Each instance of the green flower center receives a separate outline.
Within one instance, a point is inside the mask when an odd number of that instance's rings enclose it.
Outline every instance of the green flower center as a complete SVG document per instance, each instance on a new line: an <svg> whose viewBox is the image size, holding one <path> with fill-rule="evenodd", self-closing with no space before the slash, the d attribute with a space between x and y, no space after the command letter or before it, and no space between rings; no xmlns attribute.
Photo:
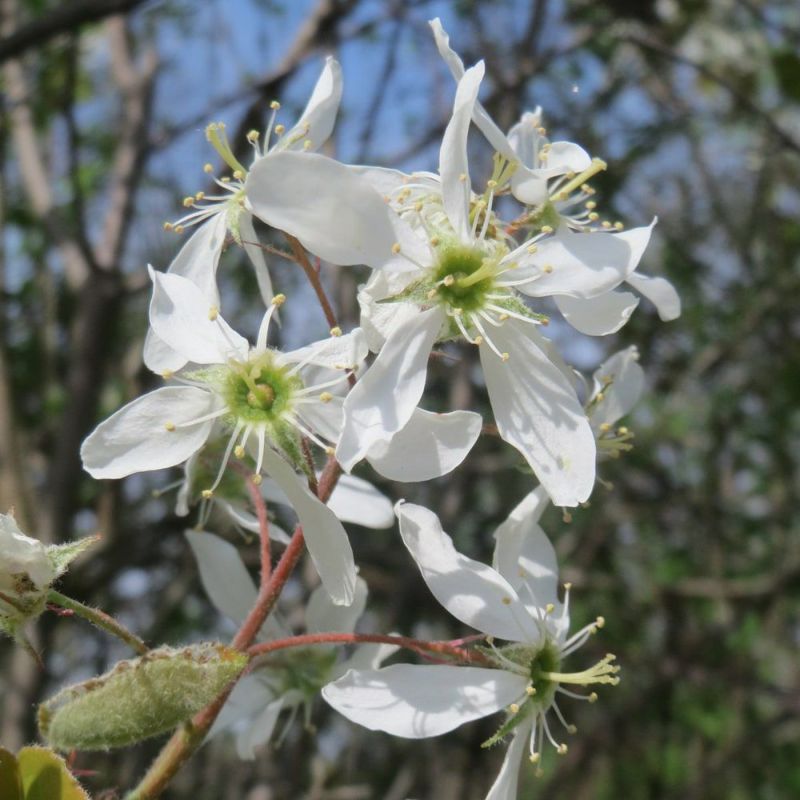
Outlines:
<svg viewBox="0 0 800 800"><path fill-rule="evenodd" d="M227 403L232 415L242 422L251 423L273 423L279 420L283 414L291 408L292 398L298 388L302 388L302 383L299 378L289 375L287 367L276 365L270 353L266 353L246 362L231 362L225 390Z"/></svg>
<svg viewBox="0 0 800 800"><path fill-rule="evenodd" d="M481 309L486 304L486 295L494 288L496 259L488 257L481 249L458 245L444 245L439 254L438 262L434 268L433 280L437 288L436 293L439 302L468 312Z"/></svg>
<svg viewBox="0 0 800 800"><path fill-rule="evenodd" d="M535 696L539 702L549 704L558 684L548 677L544 677L545 674L555 673L559 672L560 660L557 648L552 644L548 642L532 658L528 666L532 685L535 690Z"/></svg>

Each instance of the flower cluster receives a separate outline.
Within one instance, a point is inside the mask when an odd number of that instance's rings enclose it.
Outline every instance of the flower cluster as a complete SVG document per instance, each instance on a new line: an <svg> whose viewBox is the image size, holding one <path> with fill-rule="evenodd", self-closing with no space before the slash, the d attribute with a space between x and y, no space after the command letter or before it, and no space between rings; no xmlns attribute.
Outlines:
<svg viewBox="0 0 800 800"><path fill-rule="evenodd" d="M215 181L221 193L186 197L187 214L166 229L192 233L165 273L149 268L153 286L144 361L167 384L135 400L101 423L82 445L83 466L97 479L185 465L176 510L183 516L197 503L200 530L187 532L208 594L222 612L247 628L252 610L269 598L269 540L291 548L296 540L270 518L276 505L291 508L321 581L304 615L308 632L351 637L368 599L343 522L385 529L398 518L401 538L434 596L453 617L479 633L437 651L448 655L437 663L380 665L397 647L372 643L341 662L328 643L306 638L303 650L254 663L233 692L211 733L234 729L242 758L270 739L281 710L306 708L319 690L330 705L362 726L412 738L440 735L468 721L499 712L505 715L486 747L510 737L508 753L487 800L514 799L522 754L538 766L546 743L566 753L562 732L575 733L559 705L564 698L595 700L594 686L619 682L613 654L574 672L566 662L603 624L602 616L570 635L569 585L560 600L555 552L538 521L548 502L566 510L587 502L596 482L597 462L630 449L631 431L616 424L632 409L645 383L634 346L603 362L589 384L567 365L545 333L554 311L583 335L602 336L619 331L645 296L665 321L679 315L679 298L667 281L637 272L656 221L631 230L602 216L589 181L608 166L574 143L549 140L540 108L524 114L506 135L478 102L485 65L464 66L438 20L430 23L437 47L455 82L454 104L439 149L438 173L343 164L317 152L333 129L342 89L339 65L329 57L302 116L289 130L278 122L275 102L266 134L248 133L254 157L247 167L217 122L207 127L207 138L231 172ZM497 530L493 567L460 555L432 511L402 500L395 507L369 483L350 474L363 460L389 480L411 482L438 478L458 468L484 430L482 415L461 408L438 414L422 408L431 353L442 347L457 352L476 347L496 431L524 460L538 482ZM339 267L362 265L372 270L358 292L361 325L345 334L329 315L330 337L288 351L273 346L276 313L291 314L292 303L275 291L253 218L282 233L320 291L318 276L305 253ZM225 320L217 278L222 251L230 242L243 247L253 266L266 311L250 342ZM262 592L256 587L233 545L206 531L216 507L235 528L262 536ZM474 126L495 153L483 186L472 184L468 135ZM251 632L265 654L291 638L291 632L266 613ZM28 581L37 586L53 580L48 562L32 550Z"/></svg>

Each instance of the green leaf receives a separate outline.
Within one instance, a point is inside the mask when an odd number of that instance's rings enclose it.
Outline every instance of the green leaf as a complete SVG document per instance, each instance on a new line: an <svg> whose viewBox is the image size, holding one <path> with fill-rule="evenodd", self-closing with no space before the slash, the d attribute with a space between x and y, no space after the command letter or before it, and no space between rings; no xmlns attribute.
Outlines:
<svg viewBox="0 0 800 800"><path fill-rule="evenodd" d="M202 643L178 649L164 647L150 652L141 658L120 662L105 675L68 687L39 707L39 726L44 739L57 750L102 750L129 745L169 731L186 721L216 698L243 670L249 661L247 655L216 643Z"/></svg>
<svg viewBox="0 0 800 800"><path fill-rule="evenodd" d="M0 748L0 797L4 800L23 800L22 789L17 761L14 755L5 749Z"/></svg>
<svg viewBox="0 0 800 800"><path fill-rule="evenodd" d="M18 755L18 761L24 792L24 800L89 800L89 797L69 771L65 762L55 753L47 748L32 746L23 748Z"/></svg>

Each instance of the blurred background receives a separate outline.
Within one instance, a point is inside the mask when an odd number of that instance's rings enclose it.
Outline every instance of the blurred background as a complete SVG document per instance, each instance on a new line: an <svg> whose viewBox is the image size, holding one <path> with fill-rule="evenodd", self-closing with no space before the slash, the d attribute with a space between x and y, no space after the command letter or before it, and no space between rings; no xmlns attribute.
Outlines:
<svg viewBox="0 0 800 800"><path fill-rule="evenodd" d="M433 45L426 20L439 15L466 63L487 60L482 100L503 128L539 104L552 138L574 140L610 165L593 183L604 215L636 226L660 218L642 270L671 279L683 298L683 317L664 324L645 300L619 335L590 340L553 324L553 334L574 366L590 373L607 354L636 343L648 378L646 395L626 423L636 434L634 451L601 466L602 484L569 523L553 508L543 518L572 591L576 625L604 614L608 625L571 663L577 668L612 650L623 664L622 684L602 692L599 704L563 704L579 731L564 759L547 753L543 779L526 770L520 798L786 799L800 796L800 471L800 8L790 0L545 0L477 2L281 0L0 0L0 288L0 511L13 506L23 530L50 543L102 531L102 545L70 571L60 590L116 614L150 643L177 643L231 634L204 594L170 494L152 495L180 474L145 474L120 482L95 482L80 470L79 443L98 421L158 382L140 363L149 290L145 264L167 267L181 240L161 225L180 216L182 196L209 188L203 163L218 163L202 132L207 121L224 120L243 155L247 130L264 127L271 99L280 99L287 125L302 108L327 53L341 59L346 87L339 122L326 152L345 161L434 170L455 87ZM354 728L317 701L314 733L297 720L253 762L239 762L230 738L215 739L184 769L165 796L198 800L482 800L499 767L503 750L479 750L498 722L476 722L438 740L408 742ZM128 652L83 623L47 613L30 633L43 658L43 669L7 640L0 642L0 742L11 750L35 738L35 704L62 684L100 673ZM438 512L464 553L489 560L494 527L532 486L513 449L486 435L466 463L445 479L425 485L379 485L389 496L425 503ZM353 547L372 596L362 630L446 637L469 633L445 616L428 593L395 532L351 528ZM428 382L428 407L476 407L492 419L473 353L458 349L455 359L437 359ZM272 258L273 282L290 297L282 337L292 346L327 334L326 321L310 296L297 266ZM75 762L90 790L131 787L161 744L158 740L114 755L81 754ZM252 337L261 311L252 272L232 247L220 271L226 317ZM347 329L358 321L354 290L366 274L328 268L323 274ZM282 611L293 622L316 578L308 568L298 576ZM227 535L255 568L257 550L213 517L208 529ZM489 155L475 135L476 185Z"/></svg>

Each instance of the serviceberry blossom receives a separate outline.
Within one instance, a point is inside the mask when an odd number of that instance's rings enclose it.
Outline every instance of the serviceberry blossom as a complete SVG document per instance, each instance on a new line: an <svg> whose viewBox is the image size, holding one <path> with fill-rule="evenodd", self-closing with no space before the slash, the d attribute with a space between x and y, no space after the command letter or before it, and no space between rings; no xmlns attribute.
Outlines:
<svg viewBox="0 0 800 800"><path fill-rule="evenodd" d="M220 305L216 274L221 254L229 236L244 249L254 268L261 296L267 306L272 300L273 290L263 249L259 245L253 224L252 215L244 190L244 183L249 171L236 156L228 139L224 123L218 122L206 126L206 137L227 167L232 170L232 175L213 179L222 194L208 195L201 191L184 199L183 204L190 212L173 223L165 223L165 229L181 233L194 226L194 231L166 271L188 278L201 289L210 305ZM288 129L276 121L280 105L276 100L271 103L272 114L263 137L256 131L249 132L247 138L254 152L250 169L259 161L275 153L295 150L312 151L322 146L332 132L342 93L341 69L337 61L328 56L305 109L296 124ZM185 365L179 353L169 348L150 328L145 341L144 362L153 372L175 371ZM206 164L203 171L213 175L213 165ZM280 186L272 186L271 191L280 192Z"/></svg>
<svg viewBox="0 0 800 800"><path fill-rule="evenodd" d="M336 602L350 603L356 574L345 530L330 509L312 494L294 470L307 464L301 448L305 437L331 453L339 431L341 412L339 399L330 391L343 385L368 352L361 329L284 353L266 345L272 314L285 298L277 295L264 316L254 348L225 322L196 285L179 275L151 272L154 288L149 320L158 337L184 358L188 366L169 378L172 383L135 400L103 422L84 442L81 451L85 469L96 478L121 478L136 472L160 469L180 464L202 448L221 425L228 440L214 481L200 493L210 499L222 480L231 455L242 459L251 447L255 462L252 480L259 483L265 470L278 484L295 509L304 528L309 550L324 584Z"/></svg>
<svg viewBox="0 0 800 800"><path fill-rule="evenodd" d="M347 659L338 659L337 649L332 645L292 648L274 653L261 665L256 665L236 686L209 733L209 739L226 731L235 734L237 754L244 760L254 760L258 748L266 744L272 737L280 714L288 711L287 731L299 711L303 711L305 724L309 727L312 706L321 687L352 669L376 668L397 649L392 645L360 644ZM217 536L205 532L187 531L186 537L197 560L203 585L210 599L223 614L240 624L255 601L256 588L235 547ZM332 604L327 593L319 587L312 592L305 609L305 630L309 633L335 632L351 633L366 609L367 587L362 578L356 578L353 603L346 608ZM292 632L283 621L272 615L259 633L257 641L262 642L291 636Z"/></svg>
<svg viewBox="0 0 800 800"><path fill-rule="evenodd" d="M581 647L604 623L601 617L569 637L568 590L563 603L558 599L556 558L551 544L536 522L538 502L532 494L514 512L498 532L499 553L496 570L457 552L435 514L423 507L401 502L396 506L401 536L434 596L457 619L487 635L487 646L480 649L490 667L398 664L380 669L350 671L323 689L323 696L336 710L360 725L410 739L442 735L466 722L505 710L506 719L485 746L513 737L500 773L486 800L513 800L516 796L519 764L526 750L531 763L538 764L546 741L562 755L568 749L551 727L554 718L570 734L576 729L564 719L558 700L568 697L595 702L596 693L581 694L574 689L619 682L613 655L607 655L586 671L565 672L561 662ZM495 640L504 639L508 644L497 645Z"/></svg>

